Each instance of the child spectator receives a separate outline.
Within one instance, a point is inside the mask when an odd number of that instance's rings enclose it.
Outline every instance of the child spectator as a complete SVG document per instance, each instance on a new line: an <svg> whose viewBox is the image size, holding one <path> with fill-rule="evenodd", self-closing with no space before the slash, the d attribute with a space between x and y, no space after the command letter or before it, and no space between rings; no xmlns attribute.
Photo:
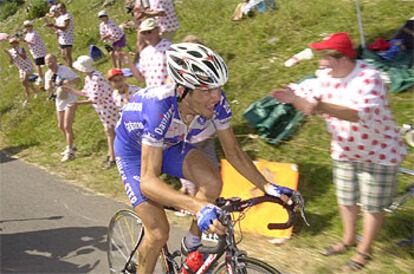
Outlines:
<svg viewBox="0 0 414 274"><path fill-rule="evenodd" d="M15 37L9 38L9 43L12 47L9 49L4 49L4 52L9 56L11 64L15 64L19 71L19 77L22 84L24 86L26 97L25 101L23 102L23 106L27 106L26 105L31 96L30 89L35 93L35 89L31 85L28 78L31 73L33 68L32 63L26 53L25 49L19 46L19 40Z"/></svg>
<svg viewBox="0 0 414 274"><path fill-rule="evenodd" d="M100 72L96 71L93 65L93 61L89 56L80 56L74 64L74 68L82 73L86 74L85 80L85 84L82 91L73 88L67 85L63 85L62 87L64 91L72 93L79 96L85 96L89 99L76 102L77 105L86 104L92 104L100 119L104 127L108 146L108 157L103 168L108 169L115 166L115 158L113 145L115 134L114 128L119 117L118 109L112 98L112 88L109 82L104 78Z"/></svg>
<svg viewBox="0 0 414 274"><path fill-rule="evenodd" d="M125 78L122 72L122 70L118 69L110 69L107 74L107 78L110 82L114 90L112 94L112 98L119 109L120 111L124 105L129 101L129 97L138 92L141 88L137 86L129 84L125 82Z"/></svg>
<svg viewBox="0 0 414 274"><path fill-rule="evenodd" d="M101 22L99 26L100 38L103 41L112 43L112 48L111 55L113 67L118 68L122 68L122 61L118 53L122 50L122 48L126 46L126 38L123 30L110 19L105 11L101 11L97 14Z"/></svg>
<svg viewBox="0 0 414 274"><path fill-rule="evenodd" d="M26 20L23 24L26 30L26 34L23 41L27 43L35 63L37 69L38 75L36 82L40 86L43 82L43 75L42 66L45 65L46 48L44 43L41 37L38 32L33 29L33 21Z"/></svg>

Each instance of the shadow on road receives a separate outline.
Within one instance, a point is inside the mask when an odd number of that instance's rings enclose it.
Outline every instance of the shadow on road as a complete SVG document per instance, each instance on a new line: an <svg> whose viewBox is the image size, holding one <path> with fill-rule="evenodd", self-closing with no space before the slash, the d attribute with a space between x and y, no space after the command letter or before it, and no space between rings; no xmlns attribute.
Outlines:
<svg viewBox="0 0 414 274"><path fill-rule="evenodd" d="M84 257L82 262L82 256L97 251L106 251L106 239L107 227L71 227L29 232L10 234L0 234L1 250L1 258L0 273L89 273L99 264L108 262L102 262L98 259L94 259L86 262ZM82 263L73 263L73 261L79 261ZM91 259L95 256L89 256Z"/></svg>
<svg viewBox="0 0 414 274"><path fill-rule="evenodd" d="M39 143L35 143L31 144L21 145L15 146L11 146L4 148L0 150L0 164L16 160L16 158L12 157L13 155L17 154L22 151L34 145L38 144Z"/></svg>

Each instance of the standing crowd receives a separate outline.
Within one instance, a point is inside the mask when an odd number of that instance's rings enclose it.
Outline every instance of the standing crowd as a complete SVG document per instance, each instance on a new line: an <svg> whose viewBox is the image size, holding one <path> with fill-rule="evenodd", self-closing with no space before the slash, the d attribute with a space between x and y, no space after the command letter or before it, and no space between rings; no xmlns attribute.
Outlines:
<svg viewBox="0 0 414 274"><path fill-rule="evenodd" d="M33 29L33 21L24 21L26 35L21 42L26 43L35 62L38 75L37 84L43 86L55 100L58 125L64 136L67 145L62 154L62 162L74 159L76 150L72 125L78 105L92 104L104 128L108 146L108 153L104 168L118 167L131 202L149 232L141 248L144 255L138 267L144 274L152 271L160 249L168 238L168 223L161 205L176 206L197 216L183 242L186 251L199 247L201 231L207 230L222 234L224 229L218 221L219 210L211 204L220 193L221 185L213 136L217 135L227 158L237 170L267 194L275 196L292 195L292 191L277 186L267 181L257 170L238 144L230 125L231 111L222 87L228 79L227 66L221 57L192 36L186 38L185 43L173 44L172 40L179 27L172 0L135 1L133 9L137 31L136 40L136 58L131 58L123 50L127 43L125 33L110 17L106 11L98 12L100 40L110 43L112 67L105 75L96 70L92 57L81 55L72 63L75 21L64 5L49 0L50 10L45 19L46 25L56 35L64 65L58 64L58 57L48 53L40 35ZM384 209L390 204L396 188L396 174L406 151L388 105L386 87L377 70L360 60L356 60L357 54L347 33L339 32L308 46L320 55L320 65L314 80L272 92L272 96L279 101L291 104L306 115L319 115L326 121L327 129L332 136L331 153L333 164L333 178L344 230L342 240L323 250L325 257L341 254L356 246L355 254L344 268L350 271L361 270L372 258L372 245L382 226L384 219ZM34 67L18 38L12 37L9 41L11 48L5 51L17 68L28 100L34 90L28 79ZM159 178L161 172L183 178L183 192L190 194L186 196L171 189ZM357 202L362 203L363 217L363 230L362 241L356 242L356 223L358 216ZM145 88L127 83L121 67L126 64L134 78L144 84ZM84 85L80 90L75 86L81 82L78 72L83 75ZM49 68L43 77L43 64Z"/></svg>

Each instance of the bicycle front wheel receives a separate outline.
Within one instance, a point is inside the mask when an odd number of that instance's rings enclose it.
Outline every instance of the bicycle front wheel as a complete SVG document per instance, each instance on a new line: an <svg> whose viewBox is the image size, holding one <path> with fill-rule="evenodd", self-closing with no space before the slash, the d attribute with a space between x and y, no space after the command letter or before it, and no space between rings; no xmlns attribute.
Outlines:
<svg viewBox="0 0 414 274"><path fill-rule="evenodd" d="M118 211L111 219L108 232L108 260L110 272L115 274L124 273L136 273L136 269L138 260L138 251L131 258L130 263L126 266L132 252L142 241L144 234L144 229L140 218L136 215L134 211L125 209Z"/></svg>
<svg viewBox="0 0 414 274"><path fill-rule="evenodd" d="M213 273L222 274L230 273L245 274L260 274L258 273L265 274L281 274L281 272L269 265L268 264L256 259L247 257L240 257L238 260L239 264L235 270L230 271L230 269L228 272L227 266L225 261L219 264L213 272Z"/></svg>

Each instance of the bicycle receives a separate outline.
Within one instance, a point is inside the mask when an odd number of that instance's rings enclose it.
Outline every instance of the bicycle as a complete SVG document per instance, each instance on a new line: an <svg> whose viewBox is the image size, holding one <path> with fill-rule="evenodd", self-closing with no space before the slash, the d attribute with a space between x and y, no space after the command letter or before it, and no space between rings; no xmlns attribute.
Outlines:
<svg viewBox="0 0 414 274"><path fill-rule="evenodd" d="M241 219L246 210L255 205L266 202L275 203L279 204L288 212L288 220L284 223L268 223L268 229L283 229L290 228L293 224L296 215L295 210L299 207L302 218L308 226L304 213L304 202L301 195L297 193L290 198L294 201L290 204L285 203L279 198L267 195L243 200L240 198L232 198L228 199L222 198L217 199L216 205L221 208L223 213L219 220L228 227L225 235L219 237L218 242L216 246L201 246L197 251L208 255L196 272L191 271L185 264L180 249L170 253L167 244L163 247L160 258L164 274L175 274L182 273L184 268L189 274L218 273L270 273L268 274L282 273L268 264L254 258L249 257L245 251L240 250L237 246L241 240L237 243L234 233L234 227ZM117 274L121 273L128 274L136 273L137 269L138 254L137 250L144 237L145 233L141 221L134 211L127 209L122 209L116 213L112 218L109 226L108 239L109 246L108 253L108 260L110 269L110 273ZM233 218L233 212L238 212L240 217L235 220ZM122 230L126 225L126 231ZM220 260L224 254L224 260Z"/></svg>

